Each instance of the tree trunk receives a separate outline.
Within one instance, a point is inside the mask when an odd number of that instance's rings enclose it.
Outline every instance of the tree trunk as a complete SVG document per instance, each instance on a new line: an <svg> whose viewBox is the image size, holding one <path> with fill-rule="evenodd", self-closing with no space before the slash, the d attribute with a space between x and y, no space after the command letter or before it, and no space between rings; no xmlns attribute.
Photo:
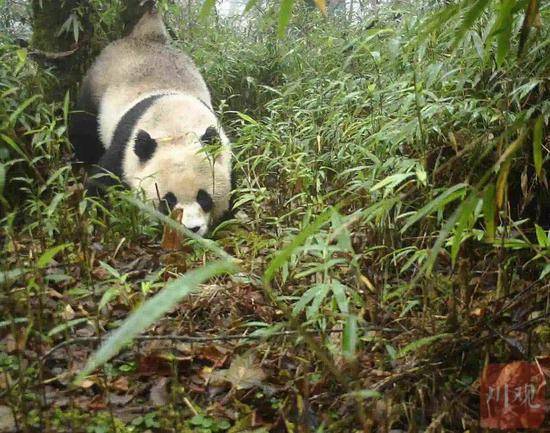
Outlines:
<svg viewBox="0 0 550 433"><path fill-rule="evenodd" d="M93 27L89 19L90 15L90 6L88 0L32 0L32 15L33 35L31 41L32 51L38 51L38 57L45 60L46 65L51 66L55 76L59 79L58 84L45 95L47 99L57 99L62 98L65 92L76 84L91 60L91 42L93 34Z"/></svg>
<svg viewBox="0 0 550 433"><path fill-rule="evenodd" d="M100 44L94 38L94 26L101 12L95 11L88 0L32 0L33 26L33 34L31 42L31 49L36 52L39 59L43 59L45 64L53 68L54 75L58 78L58 84L53 88L47 90L46 99L53 100L60 100L68 89L74 90L104 43ZM129 33L135 24L150 5L140 6L141 0L127 0L125 7L116 21L110 25L109 34L113 34L113 39Z"/></svg>

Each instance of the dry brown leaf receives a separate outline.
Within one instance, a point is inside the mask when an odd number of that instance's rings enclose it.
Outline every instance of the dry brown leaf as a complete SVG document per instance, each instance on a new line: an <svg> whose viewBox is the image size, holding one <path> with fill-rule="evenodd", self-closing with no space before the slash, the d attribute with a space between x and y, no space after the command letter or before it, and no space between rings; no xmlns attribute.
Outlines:
<svg viewBox="0 0 550 433"><path fill-rule="evenodd" d="M166 250L178 250L182 243L182 238L180 234L166 225L164 227L163 235L161 243L161 247ZM174 210L169 217L178 222L181 221L183 214L183 209L174 209Z"/></svg>
<svg viewBox="0 0 550 433"><path fill-rule="evenodd" d="M95 382L91 380L87 379L86 379L82 381L77 385L80 387L85 389L89 388L94 385Z"/></svg>
<svg viewBox="0 0 550 433"><path fill-rule="evenodd" d="M124 392L128 391L129 387L129 381L127 377L126 376L122 376L112 383L112 388L119 391L124 391Z"/></svg>
<svg viewBox="0 0 550 433"><path fill-rule="evenodd" d="M167 386L168 384L169 378L165 377L161 377L158 381L155 382L151 388L149 398L152 404L156 406L163 406L167 404L170 400L170 396L168 392Z"/></svg>
<svg viewBox="0 0 550 433"><path fill-rule="evenodd" d="M0 406L0 432L11 432L16 430L15 419L14 419L12 410L7 406Z"/></svg>
<svg viewBox="0 0 550 433"><path fill-rule="evenodd" d="M64 309L62 313L61 312L61 316L65 321L69 321L75 318L75 313L73 309L70 304L67 304Z"/></svg>
<svg viewBox="0 0 550 433"><path fill-rule="evenodd" d="M225 369L214 372L210 377L210 381L215 384L218 384L225 381L231 383L234 388L238 390L251 388L255 386L261 386L263 381L267 376L260 366L255 364L255 359L254 354L250 353L242 356L235 357L231 363L229 369Z"/></svg>

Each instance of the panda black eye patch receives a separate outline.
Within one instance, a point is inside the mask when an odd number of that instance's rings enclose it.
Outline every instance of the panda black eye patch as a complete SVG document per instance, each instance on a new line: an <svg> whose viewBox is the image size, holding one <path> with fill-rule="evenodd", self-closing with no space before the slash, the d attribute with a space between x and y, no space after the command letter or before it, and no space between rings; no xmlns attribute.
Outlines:
<svg viewBox="0 0 550 433"><path fill-rule="evenodd" d="M206 130L204 134L200 137L201 142L204 144L209 145L214 143L219 137L218 131L214 127L210 126Z"/></svg>
<svg viewBox="0 0 550 433"><path fill-rule="evenodd" d="M171 192L169 192L163 196L160 202L159 207L159 211L168 216L177 203L177 199L175 195Z"/></svg>
<svg viewBox="0 0 550 433"><path fill-rule="evenodd" d="M139 159L141 163L148 161L153 155L156 149L157 145L156 141L149 135L146 131L140 130L136 137L134 146L134 150Z"/></svg>
<svg viewBox="0 0 550 433"><path fill-rule="evenodd" d="M199 204L203 210L205 212L209 212L212 210L213 206L213 202L212 198L209 193L202 189L200 189L197 194L197 195L196 199Z"/></svg>

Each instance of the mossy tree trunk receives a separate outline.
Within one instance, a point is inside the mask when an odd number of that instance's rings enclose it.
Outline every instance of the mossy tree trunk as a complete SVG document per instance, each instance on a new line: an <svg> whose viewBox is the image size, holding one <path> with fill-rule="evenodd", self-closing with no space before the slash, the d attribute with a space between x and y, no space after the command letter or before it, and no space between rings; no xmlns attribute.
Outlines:
<svg viewBox="0 0 550 433"><path fill-rule="evenodd" d="M93 35L93 26L90 21L90 6L88 0L32 0L33 35L31 41L32 50L37 50L41 53L40 58L44 58L46 65L52 67L54 73L58 79L58 85L45 97L53 99L57 99L74 86L89 64L91 56L91 42Z"/></svg>
<svg viewBox="0 0 550 433"><path fill-rule="evenodd" d="M52 67L55 75L59 79L57 85L45 96L49 99L61 99L68 89L74 90L93 60L106 41L99 42L94 39L94 25L98 25L99 18L103 11L96 11L88 0L32 0L33 26L33 34L31 42L32 49L39 52L39 58L44 59L46 66ZM115 38L128 33L149 6L140 6L141 0L127 0L116 21L108 24L107 32Z"/></svg>

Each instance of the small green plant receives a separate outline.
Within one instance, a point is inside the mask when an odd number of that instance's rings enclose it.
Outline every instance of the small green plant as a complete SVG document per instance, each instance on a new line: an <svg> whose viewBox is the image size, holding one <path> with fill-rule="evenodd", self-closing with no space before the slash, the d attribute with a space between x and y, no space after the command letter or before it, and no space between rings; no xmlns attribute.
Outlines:
<svg viewBox="0 0 550 433"><path fill-rule="evenodd" d="M133 419L131 422L132 425L138 427L142 427L146 429L152 429L159 428L160 424L158 420L159 414L155 412L151 412L141 416L139 416Z"/></svg>
<svg viewBox="0 0 550 433"><path fill-rule="evenodd" d="M192 431L198 433L214 433L226 431L232 426L227 420L217 420L213 418L206 416L200 415L196 415L187 422Z"/></svg>

